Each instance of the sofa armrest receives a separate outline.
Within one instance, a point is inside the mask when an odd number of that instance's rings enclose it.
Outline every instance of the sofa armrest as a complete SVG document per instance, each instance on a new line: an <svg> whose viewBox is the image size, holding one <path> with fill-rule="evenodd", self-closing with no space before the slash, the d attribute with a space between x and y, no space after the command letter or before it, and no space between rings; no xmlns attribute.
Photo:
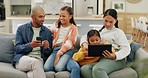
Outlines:
<svg viewBox="0 0 148 78"><path fill-rule="evenodd" d="M137 78L144 78L148 73L148 53L141 48L139 48L136 53L135 57L135 61L133 67L137 72L137 73L139 77Z"/></svg>

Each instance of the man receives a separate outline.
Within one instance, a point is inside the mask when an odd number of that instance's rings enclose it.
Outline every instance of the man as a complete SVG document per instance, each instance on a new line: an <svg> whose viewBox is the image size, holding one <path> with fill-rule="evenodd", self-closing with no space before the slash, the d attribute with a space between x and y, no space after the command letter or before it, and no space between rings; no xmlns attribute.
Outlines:
<svg viewBox="0 0 148 78"><path fill-rule="evenodd" d="M36 6L32 8L31 15L32 21L21 26L17 29L16 36L15 54L12 62L16 69L27 72L27 74L28 78L46 78L43 67L43 64L48 56L49 56L52 51L52 35L51 31L44 26L43 27L43 23L45 19L45 13L43 9L44 8L38 7L40 6ZM41 37L40 40L36 40L36 37Z"/></svg>

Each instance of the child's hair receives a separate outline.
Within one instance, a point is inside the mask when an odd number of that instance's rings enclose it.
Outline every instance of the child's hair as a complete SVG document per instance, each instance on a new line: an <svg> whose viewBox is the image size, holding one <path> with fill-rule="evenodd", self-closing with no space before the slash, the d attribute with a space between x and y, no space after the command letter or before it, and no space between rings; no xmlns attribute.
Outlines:
<svg viewBox="0 0 148 78"><path fill-rule="evenodd" d="M65 6L61 8L60 11L66 11L70 14L68 15L72 15L72 18L70 19L70 23L75 25L76 27L76 24L74 20L73 13L73 9L72 8L68 6ZM58 24L58 28L60 28L61 22L59 20Z"/></svg>
<svg viewBox="0 0 148 78"><path fill-rule="evenodd" d="M97 37L101 38L99 31L97 30L91 29L93 30L90 30L87 34L87 40L90 45L89 38L92 36L99 36Z"/></svg>
<svg viewBox="0 0 148 78"><path fill-rule="evenodd" d="M116 20L117 20L115 24L115 27L118 28L118 22L117 17L118 19L117 12L115 9L108 9L104 12L104 16L103 17L110 15L111 16ZM98 31L100 32L106 27L104 26Z"/></svg>

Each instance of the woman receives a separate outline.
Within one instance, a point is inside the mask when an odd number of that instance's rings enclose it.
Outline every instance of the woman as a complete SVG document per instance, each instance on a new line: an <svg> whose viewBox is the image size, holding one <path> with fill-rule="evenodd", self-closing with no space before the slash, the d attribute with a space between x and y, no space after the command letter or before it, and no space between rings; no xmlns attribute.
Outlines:
<svg viewBox="0 0 148 78"><path fill-rule="evenodd" d="M81 67L81 73L84 78L109 78L108 75L109 74L117 70L123 69L125 64L125 60L124 58L130 54L130 46L126 37L123 31L119 29L118 30L118 25L117 14L116 10L112 9L109 9L104 12L104 15L103 20L104 26L98 31L100 31L101 39L102 41L106 41L112 44L112 45L115 50L115 54L113 51L112 53L108 51L104 51L103 53L103 57L105 57L99 60L101 61L94 63L85 65ZM81 41L80 45L84 47L83 48L86 52L88 49L87 37L86 35L81 38Z"/></svg>

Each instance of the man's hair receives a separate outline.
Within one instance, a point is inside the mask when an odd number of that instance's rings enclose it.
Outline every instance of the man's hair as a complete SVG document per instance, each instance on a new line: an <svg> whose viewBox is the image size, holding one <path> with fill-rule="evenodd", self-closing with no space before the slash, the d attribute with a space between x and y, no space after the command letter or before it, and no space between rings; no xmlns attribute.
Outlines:
<svg viewBox="0 0 148 78"><path fill-rule="evenodd" d="M31 15L37 15L35 14L39 11L44 11L44 9L42 7L38 6L34 6L33 8L32 6Z"/></svg>

